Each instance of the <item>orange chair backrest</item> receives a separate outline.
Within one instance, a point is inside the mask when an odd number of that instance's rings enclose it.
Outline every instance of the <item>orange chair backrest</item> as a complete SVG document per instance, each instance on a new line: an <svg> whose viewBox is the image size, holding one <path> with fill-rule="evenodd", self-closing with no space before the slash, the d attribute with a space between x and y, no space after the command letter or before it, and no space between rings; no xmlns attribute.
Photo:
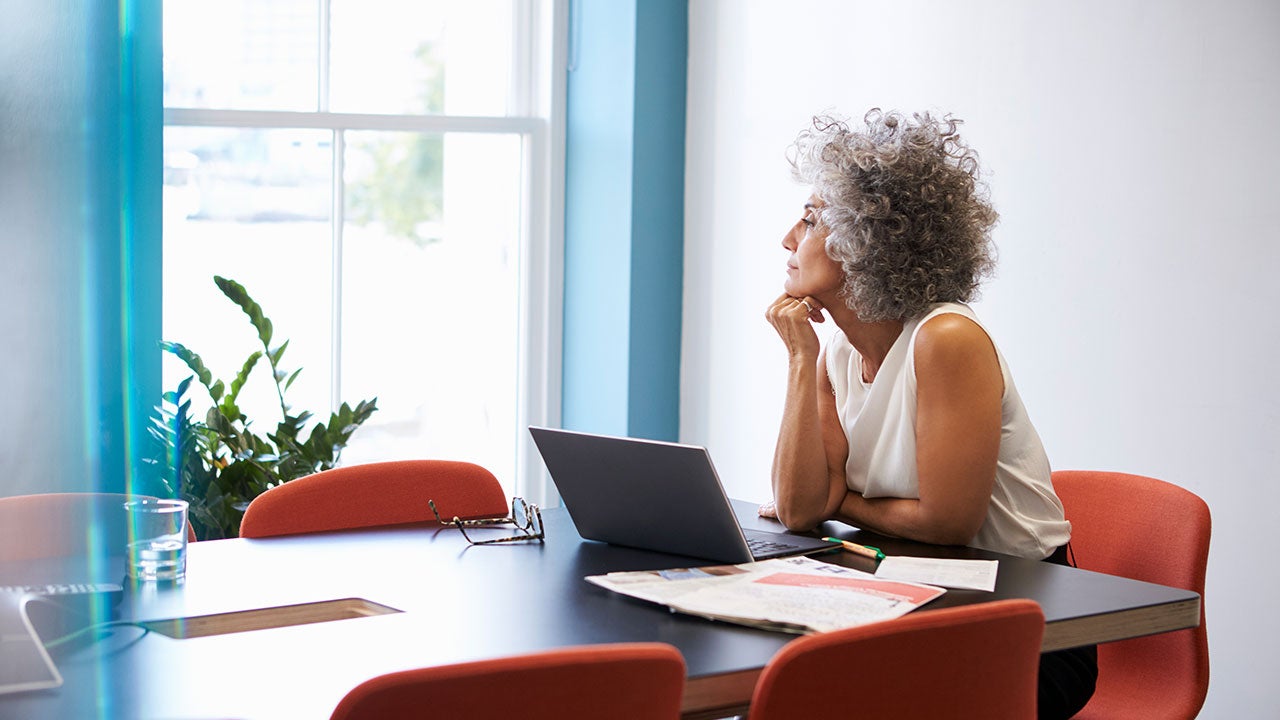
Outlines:
<svg viewBox="0 0 1280 720"><path fill-rule="evenodd" d="M34 560L91 554L124 555L127 534L125 502L135 496L110 493L44 493L0 498L0 560ZM188 521L188 541L195 541L193 530Z"/></svg>
<svg viewBox="0 0 1280 720"><path fill-rule="evenodd" d="M1211 526L1210 510L1201 498L1181 487L1153 478L1122 473L1095 471L1054 471L1051 480L1072 525L1071 551L1079 568L1195 591L1202 596L1200 627L1099 646L1098 690L1079 717L1128 717L1195 718L1203 704L1209 682L1209 661L1203 602Z"/></svg>
<svg viewBox="0 0 1280 720"><path fill-rule="evenodd" d="M564 720L610 718L633 720L674 720L679 717L685 677L684 659L673 646L656 643L622 643L565 648L536 654L397 672L370 679L350 691L334 710L330 720L395 720L399 718L466 718L470 720Z"/></svg>
<svg viewBox="0 0 1280 720"><path fill-rule="evenodd" d="M241 525L240 536L251 538L436 521L426 501L433 499L443 516L468 518L504 516L510 512L509 503L498 480L486 468L467 462L436 460L407 460L363 464L337 468L294 480L273 488L254 499L247 508Z"/></svg>
<svg viewBox="0 0 1280 720"><path fill-rule="evenodd" d="M951 720L1025 720L1035 717L1039 657L1045 621L1040 607L1031 600L1008 600L934 610L918 610L901 618L800 638L783 647L765 668L756 685L748 720L774 720L815 717L855 717L861 720L947 718Z"/></svg>

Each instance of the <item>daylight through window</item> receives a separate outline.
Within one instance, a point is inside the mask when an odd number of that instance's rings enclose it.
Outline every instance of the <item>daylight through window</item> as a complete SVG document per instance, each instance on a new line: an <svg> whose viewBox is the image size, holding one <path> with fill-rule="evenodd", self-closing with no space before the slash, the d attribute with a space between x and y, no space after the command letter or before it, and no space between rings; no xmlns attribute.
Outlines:
<svg viewBox="0 0 1280 720"><path fill-rule="evenodd" d="M291 340L281 365L302 371L288 392L291 405L326 416L335 405L377 397L380 410L359 430L343 456L343 464L405 458L467 459L490 468L513 494L522 463L522 427L548 419L540 378L558 377L558 368L547 368L548 294L559 291L544 277L551 243L549 194L555 169L551 116L554 3L511 0L406 3L394 0L227 0L217 3L164 1L164 337L199 352L216 377L231 377L258 345L250 322L213 284L215 274L241 282L274 323L276 341ZM268 373L261 371L241 392L240 405L251 419L274 427L280 406ZM191 371L167 356L163 384L170 390Z"/></svg>

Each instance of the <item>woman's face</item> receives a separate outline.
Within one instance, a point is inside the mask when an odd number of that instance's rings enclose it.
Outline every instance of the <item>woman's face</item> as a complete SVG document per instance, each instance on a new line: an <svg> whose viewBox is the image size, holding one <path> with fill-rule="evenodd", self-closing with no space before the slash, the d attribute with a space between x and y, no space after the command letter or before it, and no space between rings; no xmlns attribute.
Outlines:
<svg viewBox="0 0 1280 720"><path fill-rule="evenodd" d="M808 296L820 299L833 296L840 288L844 281L841 265L826 254L825 243L829 230L819 223L816 211L825 204L813 194L805 204L802 216L783 238L782 246L791 253L787 263L787 277L784 288L788 295L799 298Z"/></svg>

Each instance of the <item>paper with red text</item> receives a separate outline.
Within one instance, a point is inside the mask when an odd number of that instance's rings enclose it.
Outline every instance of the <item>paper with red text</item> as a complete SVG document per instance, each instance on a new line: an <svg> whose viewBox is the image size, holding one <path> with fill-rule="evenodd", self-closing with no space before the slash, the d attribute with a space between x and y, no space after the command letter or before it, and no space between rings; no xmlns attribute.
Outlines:
<svg viewBox="0 0 1280 720"><path fill-rule="evenodd" d="M588 581L615 592L664 605L678 612L760 628L797 633L823 632L901 616L944 594L944 589L923 584L880 579L867 573L802 556L735 565L617 573L586 577Z"/></svg>

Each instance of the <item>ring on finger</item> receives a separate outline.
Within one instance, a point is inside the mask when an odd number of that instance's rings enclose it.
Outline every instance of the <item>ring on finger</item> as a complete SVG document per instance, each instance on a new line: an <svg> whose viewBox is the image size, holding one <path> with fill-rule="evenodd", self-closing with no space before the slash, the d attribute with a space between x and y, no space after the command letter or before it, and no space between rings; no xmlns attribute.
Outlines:
<svg viewBox="0 0 1280 720"><path fill-rule="evenodd" d="M813 312L813 308L806 299L801 299L800 302L805 308L807 312L811 313Z"/></svg>

